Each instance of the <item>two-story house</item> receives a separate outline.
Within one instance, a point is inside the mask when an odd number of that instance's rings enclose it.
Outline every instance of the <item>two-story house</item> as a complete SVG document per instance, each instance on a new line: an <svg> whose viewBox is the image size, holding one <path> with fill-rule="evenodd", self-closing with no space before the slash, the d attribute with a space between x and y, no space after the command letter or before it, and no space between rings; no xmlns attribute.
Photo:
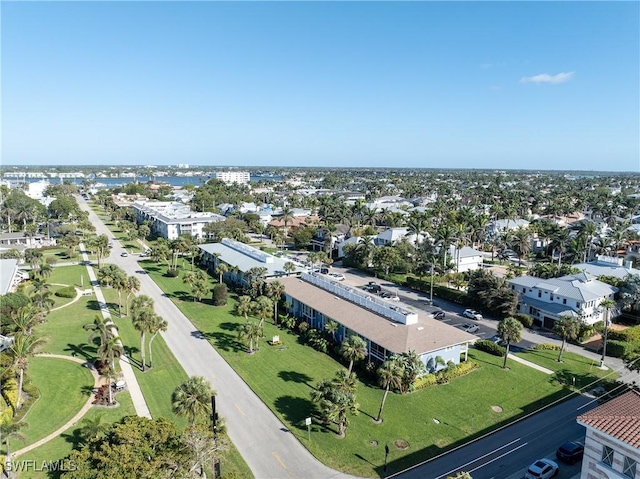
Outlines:
<svg viewBox="0 0 640 479"><path fill-rule="evenodd" d="M537 325L552 329L555 321L568 314L580 318L589 325L604 320L604 309L599 306L604 299L613 299L618 289L606 283L599 281L591 274L584 272L576 274L564 276L559 278L543 279L531 276L517 277L509 280L510 288L517 292L519 296L517 311L532 316Z"/></svg>

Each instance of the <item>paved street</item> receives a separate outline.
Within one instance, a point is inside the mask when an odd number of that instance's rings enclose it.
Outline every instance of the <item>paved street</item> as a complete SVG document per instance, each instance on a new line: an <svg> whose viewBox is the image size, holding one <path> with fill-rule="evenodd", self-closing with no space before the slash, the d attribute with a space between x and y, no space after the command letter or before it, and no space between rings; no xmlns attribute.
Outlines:
<svg viewBox="0 0 640 479"><path fill-rule="evenodd" d="M108 261L118 265L129 275L136 275L141 283L141 293L154 298L157 313L169 322L168 332L161 334L169 347L189 376L200 375L210 381L217 393L217 404L221 415L225 418L229 436L257 478L338 478L351 477L325 466L315 459L299 442L307 439L294 437L242 380L206 340L200 338L195 327L163 293L148 276L137 273L141 268L137 265L137 256L120 257L123 250L119 242L115 241ZM77 197L81 208L90 212L90 221L96 226L98 234L112 235L104 224L88 207L82 198Z"/></svg>

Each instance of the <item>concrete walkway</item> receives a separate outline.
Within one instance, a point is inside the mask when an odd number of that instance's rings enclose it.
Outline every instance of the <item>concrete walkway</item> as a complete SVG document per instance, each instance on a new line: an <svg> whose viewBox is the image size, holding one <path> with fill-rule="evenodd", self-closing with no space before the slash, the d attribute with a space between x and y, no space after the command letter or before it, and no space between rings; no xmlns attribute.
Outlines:
<svg viewBox="0 0 640 479"><path fill-rule="evenodd" d="M554 374L554 371L548 369L538 365L534 363L521 358L510 353L507 357L519 363L537 370L549 375Z"/></svg>
<svg viewBox="0 0 640 479"><path fill-rule="evenodd" d="M44 444L57 437L74 425L91 409L93 400L95 400L92 393L89 398L79 412L62 426L50 434L30 445L16 451L12 454L12 458L17 457L34 449ZM100 388L100 378L96 370L87 362L79 358L63 355L43 353L35 356L60 359L72 361L87 367L94 377L94 388Z"/></svg>
<svg viewBox="0 0 640 479"><path fill-rule="evenodd" d="M130 393L137 416L151 418L149 409L129 360L129 358L124 354L119 358L119 362L125 382ZM87 265L87 271L97 299L103 318L111 320L111 318L106 301L103 295L93 269L88 263ZM88 259L82 243L80 247L82 251L83 258L87 261ZM112 331L117 337L117 329L113 328Z"/></svg>
<svg viewBox="0 0 640 479"><path fill-rule="evenodd" d="M299 441L307 441L306 435L298 436L289 431L284 425L225 361L208 341L201 336L191 322L147 275L136 273L141 269L135 256L121 257L122 247L115 241L109 258L104 261L116 264L129 275L138 275L141 285L141 293L154 299L156 312L168 322L168 331L161 334L170 349L189 376L202 376L210 382L217 393L217 405L220 414L225 420L229 436L257 479L298 478L310 479L343 478L353 477L327 467L318 461ZM96 226L97 234L106 234L111 238L112 234L82 198L77 197L81 208L89 213L89 220Z"/></svg>

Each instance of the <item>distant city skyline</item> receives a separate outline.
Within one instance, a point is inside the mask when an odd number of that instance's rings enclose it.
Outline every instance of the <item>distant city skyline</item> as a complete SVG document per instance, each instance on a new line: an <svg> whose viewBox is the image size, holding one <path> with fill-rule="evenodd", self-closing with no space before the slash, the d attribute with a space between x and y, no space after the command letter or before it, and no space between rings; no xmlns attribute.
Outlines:
<svg viewBox="0 0 640 479"><path fill-rule="evenodd" d="M632 2L2 2L2 165L66 165L169 166L186 163L194 167L371 167L640 172L640 4Z"/></svg>

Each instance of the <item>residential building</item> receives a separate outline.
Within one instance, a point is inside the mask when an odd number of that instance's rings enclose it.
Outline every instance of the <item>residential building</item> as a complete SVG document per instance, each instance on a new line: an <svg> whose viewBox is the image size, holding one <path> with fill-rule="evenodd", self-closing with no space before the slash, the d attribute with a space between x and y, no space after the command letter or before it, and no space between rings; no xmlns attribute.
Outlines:
<svg viewBox="0 0 640 479"><path fill-rule="evenodd" d="M586 428L585 446L580 479L640 479L640 392L631 390L577 417L577 422Z"/></svg>
<svg viewBox="0 0 640 479"><path fill-rule="evenodd" d="M186 234L198 239L206 238L206 233L204 233L204 227L208 224L225 220L225 217L211 212L197 212L190 210L189 206L178 202L136 201L132 205L136 215L136 220L138 224L148 221L151 223L151 232L168 240L172 240L176 239L180 236Z"/></svg>
<svg viewBox="0 0 640 479"><path fill-rule="evenodd" d="M0 259L0 295L4 295L15 290L16 286L22 281L28 279L28 273L27 273L18 269L18 261L15 259Z"/></svg>
<svg viewBox="0 0 640 479"><path fill-rule="evenodd" d="M210 270L215 270L219 264L223 263L229 266L229 271L223 275L226 282L242 285L247 283L247 272L254 268L262 268L266 270L264 277L267 278L285 276L289 274L298 274L305 270L303 266L289 260L275 256L235 240L225 238L219 243L211 243L198 246L202 251L202 258L201 263ZM291 273L286 272L284 265L289 262L293 262L295 270Z"/></svg>
<svg viewBox="0 0 640 479"><path fill-rule="evenodd" d="M238 184L250 184L250 173L247 171L221 171L215 173L211 176L227 184L237 183Z"/></svg>
<svg viewBox="0 0 640 479"><path fill-rule="evenodd" d="M518 300L517 311L532 316L536 324L548 328L553 328L555 321L566 315L579 317L589 325L604 320L604 309L599 306L604 299L613 299L618 289L606 283L599 281L592 275L586 272L582 272L577 274L564 276L559 278L543 279L531 276L522 276L508 280L512 290L518 293Z"/></svg>
<svg viewBox="0 0 640 479"><path fill-rule="evenodd" d="M0 233L0 249L10 249L14 248L22 251L27 248L39 248L43 246L48 246L52 244L52 242L48 240L45 234L27 235L23 232L18 232L14 233Z"/></svg>
<svg viewBox="0 0 640 479"><path fill-rule="evenodd" d="M279 279L285 286L285 301L289 313L308 322L311 327L323 331L327 322L334 321L340 326L335 337L339 343L355 333L367 342L368 360L380 363L393 354L400 354L411 350L416 352L429 371L434 371L442 367L438 358L459 364L461 355L466 359L469 345L477 340L477 337L429 317L423 313L408 306L386 301L379 297L343 283L331 280L329 276L313 273L304 273L298 278L291 277Z"/></svg>
<svg viewBox="0 0 640 479"><path fill-rule="evenodd" d="M632 262L623 258L601 255L597 255L597 259L592 262L575 264L574 267L597 277L600 276L609 276L623 279L630 275L640 275L640 270L632 268Z"/></svg>
<svg viewBox="0 0 640 479"><path fill-rule="evenodd" d="M514 231L522 227L525 228L529 226L529 221L522 219L502 219L489 222L485 228L485 233L489 238L496 237L509 231Z"/></svg>
<svg viewBox="0 0 640 479"><path fill-rule="evenodd" d="M470 247L464 246L458 250L456 246L452 245L449 249L448 256L455 266L455 270L458 272L464 272L479 269L482 267L483 261L483 253Z"/></svg>

